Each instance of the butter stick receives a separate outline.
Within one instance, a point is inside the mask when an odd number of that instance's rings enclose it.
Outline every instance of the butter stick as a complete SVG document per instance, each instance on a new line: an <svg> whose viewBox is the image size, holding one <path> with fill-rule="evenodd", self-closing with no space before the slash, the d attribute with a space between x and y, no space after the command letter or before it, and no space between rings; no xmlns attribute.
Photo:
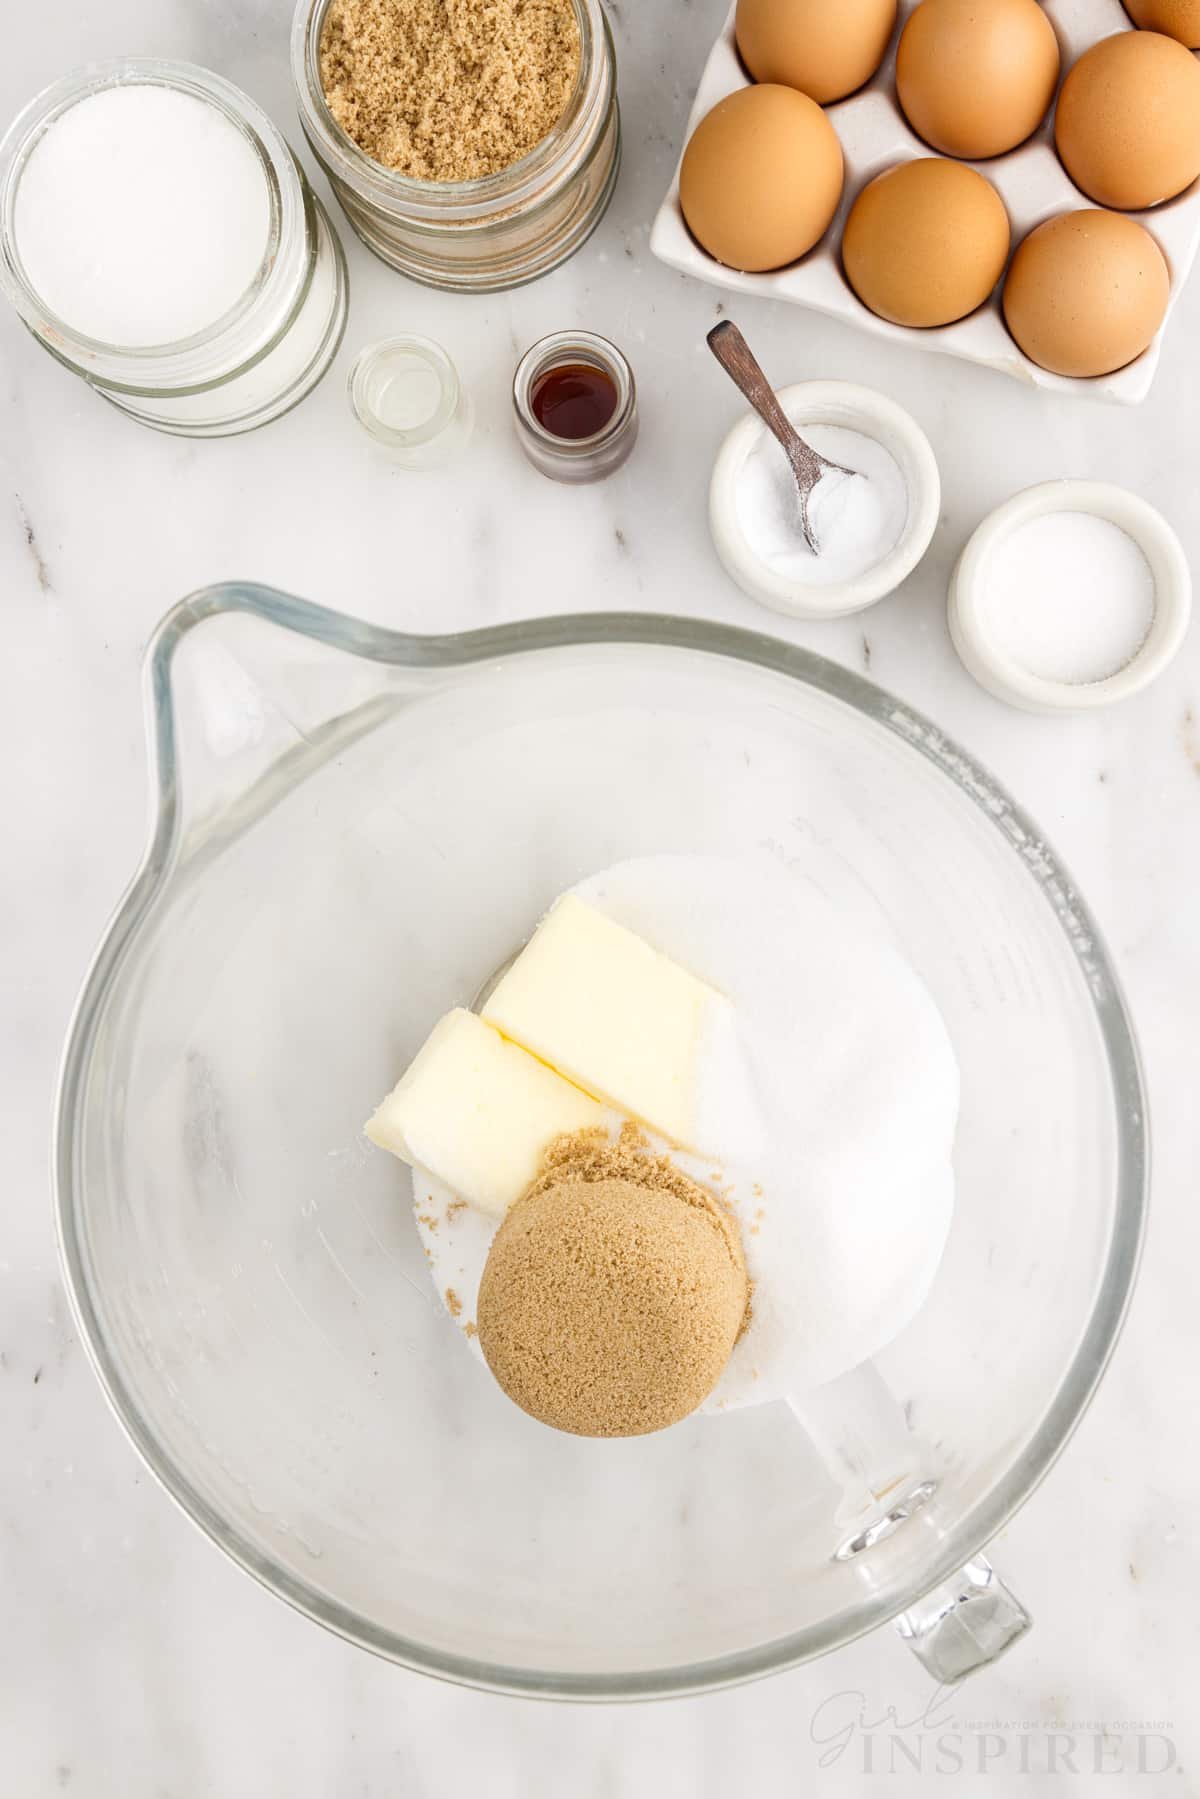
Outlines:
<svg viewBox="0 0 1200 1799"><path fill-rule="evenodd" d="M558 1136L604 1125L604 1114L595 1101L471 1013L460 1008L443 1017L391 1094L383 1101L365 1127L369 1139L411 1165L420 1166L478 1209L501 1218L535 1178L546 1148Z"/></svg>
<svg viewBox="0 0 1200 1799"><path fill-rule="evenodd" d="M713 1045L734 1030L731 1004L718 992L628 930L571 893L558 900L482 1010L486 1021L598 1100L634 1118L683 1148L704 1148L704 1070Z"/></svg>

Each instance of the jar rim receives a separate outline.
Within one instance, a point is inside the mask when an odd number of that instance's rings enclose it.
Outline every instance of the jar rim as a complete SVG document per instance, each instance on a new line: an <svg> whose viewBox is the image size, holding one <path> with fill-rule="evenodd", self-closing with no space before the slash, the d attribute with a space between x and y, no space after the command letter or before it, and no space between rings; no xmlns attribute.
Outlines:
<svg viewBox="0 0 1200 1799"><path fill-rule="evenodd" d="M331 0L298 0L292 32L292 73L305 134L317 137L320 154L335 163L331 176L369 194L385 206L396 205L434 220L448 213L486 214L498 205L516 210L528 200L572 153L581 129L586 127L601 100L607 106L611 59L600 54L599 45L611 34L599 0L572 0L580 36L580 63L570 98L549 132L522 157L494 173L460 182L431 180L404 175L369 156L334 118L325 95L319 68L320 41Z"/></svg>
<svg viewBox="0 0 1200 1799"><path fill-rule="evenodd" d="M366 344L357 356L348 376L348 391L355 416L373 438L392 449L417 448L431 444L444 433L459 411L462 389L456 366L445 349L433 339L415 334L398 334ZM402 354L428 369L439 383L438 402L427 418L408 429L390 426L371 407L365 396L365 382L374 364L390 354Z"/></svg>
<svg viewBox="0 0 1200 1799"><path fill-rule="evenodd" d="M25 323L59 359L120 386L161 386L180 391L212 381L212 352L243 331L250 346L235 358L231 373L258 360L278 339L278 331L264 331L277 312L284 289L294 284L301 300L311 274L311 253L303 247L310 234L307 203L290 148L267 114L244 92L218 74L192 63L158 58L117 58L87 64L58 79L29 100L0 141L0 285ZM268 189L269 221L262 259L246 290L223 315L186 338L145 346L116 345L86 334L47 305L24 268L15 226L15 201L28 160L44 135L75 105L94 94L122 85L167 87L215 107L238 130L257 156Z"/></svg>
<svg viewBox="0 0 1200 1799"><path fill-rule="evenodd" d="M522 356L514 373L512 397L520 426L551 454L567 459L588 456L624 431L636 404L636 385L631 364L616 345L597 333L577 330L553 333L536 341ZM600 429L584 438L563 438L548 430L537 417L532 405L532 393L540 377L572 358L599 366L612 378L617 396L613 413Z"/></svg>

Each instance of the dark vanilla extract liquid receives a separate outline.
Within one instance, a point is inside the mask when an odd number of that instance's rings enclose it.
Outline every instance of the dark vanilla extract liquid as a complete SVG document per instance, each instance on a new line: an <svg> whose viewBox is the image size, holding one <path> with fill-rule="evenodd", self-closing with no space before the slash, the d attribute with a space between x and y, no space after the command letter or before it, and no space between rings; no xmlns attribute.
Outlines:
<svg viewBox="0 0 1200 1799"><path fill-rule="evenodd" d="M530 395L530 405L534 415L545 430L557 438L570 441L591 437L608 425L616 410L619 399L615 383L604 369L585 364L569 364L547 370L533 385Z"/></svg>

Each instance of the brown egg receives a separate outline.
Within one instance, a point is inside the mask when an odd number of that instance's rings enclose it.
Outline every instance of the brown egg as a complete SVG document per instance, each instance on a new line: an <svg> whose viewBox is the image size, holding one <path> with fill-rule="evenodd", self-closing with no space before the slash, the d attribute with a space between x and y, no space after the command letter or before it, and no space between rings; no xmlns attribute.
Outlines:
<svg viewBox="0 0 1200 1799"><path fill-rule="evenodd" d="M1107 207L1128 210L1149 208L1179 193L1200 176L1200 63L1175 39L1147 31L1122 31L1091 46L1069 70L1058 100L1055 143L1070 179L1090 198Z"/></svg>
<svg viewBox="0 0 1200 1799"><path fill-rule="evenodd" d="M823 105L852 93L872 77L882 61L897 17L897 0L737 0L736 35L741 57L755 81L792 86Z"/></svg>
<svg viewBox="0 0 1200 1799"><path fill-rule="evenodd" d="M1019 347L1038 365L1060 375L1090 377L1108 374L1126 365L1146 349L1161 324L1168 304L1170 277L1165 258L1153 237L1136 221L1109 211L1083 209L1055 217L1034 229L1017 248L1005 285L1003 303L1006 322Z"/></svg>
<svg viewBox="0 0 1200 1799"><path fill-rule="evenodd" d="M1011 150L1035 130L1049 110L1059 76L1060 56L1056 35L1037 0L922 0L902 31L897 56L897 94L903 110L914 130L930 145L950 155L972 159L989 158Z"/></svg>
<svg viewBox="0 0 1200 1799"><path fill-rule="evenodd" d="M680 172L680 203L688 226L703 248L724 265L743 271L768 271L794 262L818 241L830 224L841 196L844 174L841 145L827 117L815 102L791 87L760 85L738 90L720 102L700 121L687 147Z"/></svg>
<svg viewBox="0 0 1200 1799"><path fill-rule="evenodd" d="M871 311L897 324L925 328L949 324L975 310L990 294L1002 272L1010 244L1010 225L1004 205L994 186L975 170L936 157L899 164L873 179L858 196L847 220L842 243L843 268L853 290Z"/></svg>
<svg viewBox="0 0 1200 1799"><path fill-rule="evenodd" d="M1172 37L1189 48L1200 48L1200 0L1125 0L1126 11L1137 26Z"/></svg>

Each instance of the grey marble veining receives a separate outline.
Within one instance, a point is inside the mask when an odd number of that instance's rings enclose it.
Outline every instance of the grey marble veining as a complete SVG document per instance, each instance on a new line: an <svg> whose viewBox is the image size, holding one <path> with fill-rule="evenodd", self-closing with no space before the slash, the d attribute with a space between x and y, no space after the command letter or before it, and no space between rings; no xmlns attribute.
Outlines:
<svg viewBox="0 0 1200 1799"><path fill-rule="evenodd" d="M0 1060L5 1178L0 1247L0 1787L6 1798L170 1799L386 1799L485 1791L495 1799L647 1793L701 1799L741 1791L783 1799L823 1776L834 1792L872 1791L854 1692L869 1722L894 1705L910 1741L930 1697L927 1679L886 1631L816 1666L717 1697L609 1713L490 1699L400 1673L328 1637L252 1585L188 1526L143 1471L107 1413L69 1322L57 1274L48 1192L50 1108L59 1049L83 966L141 848L146 802L138 661L149 631L170 602L206 581L248 575L403 628L440 631L577 606L685 611L774 631L862 670L936 717L1029 804L1093 903L1125 977L1143 1043L1155 1112L1156 1196L1139 1294L1111 1373L1064 1458L995 1546L995 1559L1037 1617L1031 1638L942 1707L973 1757L988 1719L1007 1732L984 1791L1092 1794L1091 1737L1076 1772L1045 1767L1054 1720L1169 1721L1180 1772L1128 1778L1131 1792L1196 1791L1200 1460L1191 1423L1200 1407L1194 1295L1200 1252L1195 1016L1200 984L1200 639L1155 688L1115 713L1043 721L1006 710L977 689L956 662L943 624L946 575L983 511L1022 485L1056 475L1119 479L1162 505L1200 568L1196 419L1200 419L1200 279L1178 305L1151 400L1134 414L1028 391L996 375L888 346L792 309L739 301L737 317L777 381L837 375L878 385L912 410L931 436L944 473L943 517L929 557L901 593L860 617L821 627L772 618L738 595L715 562L704 526L708 469L739 404L702 347L721 297L652 263L645 239L724 0L609 4L621 58L626 160L613 212L577 261L538 285L489 300L436 296L392 276L348 238L353 284L350 330L336 369L303 408L256 437L195 446L134 428L41 353L7 309L0 310L0 564L7 645L0 666L6 869L0 888ZM234 77L292 128L285 0L53 0L13 18L0 64L0 116L76 60L132 52L191 56ZM575 493L549 486L517 459L506 396L516 353L538 334L572 322L611 334L631 354L642 391L643 433L635 459L609 484ZM480 427L468 460L442 477L408 477L377 458L353 426L342 389L353 352L373 334L407 327L444 340L474 393ZM938 1778L909 1771L878 1777L906 1795ZM1016 1772L1016 1727L1033 1726L1030 1772Z"/></svg>

